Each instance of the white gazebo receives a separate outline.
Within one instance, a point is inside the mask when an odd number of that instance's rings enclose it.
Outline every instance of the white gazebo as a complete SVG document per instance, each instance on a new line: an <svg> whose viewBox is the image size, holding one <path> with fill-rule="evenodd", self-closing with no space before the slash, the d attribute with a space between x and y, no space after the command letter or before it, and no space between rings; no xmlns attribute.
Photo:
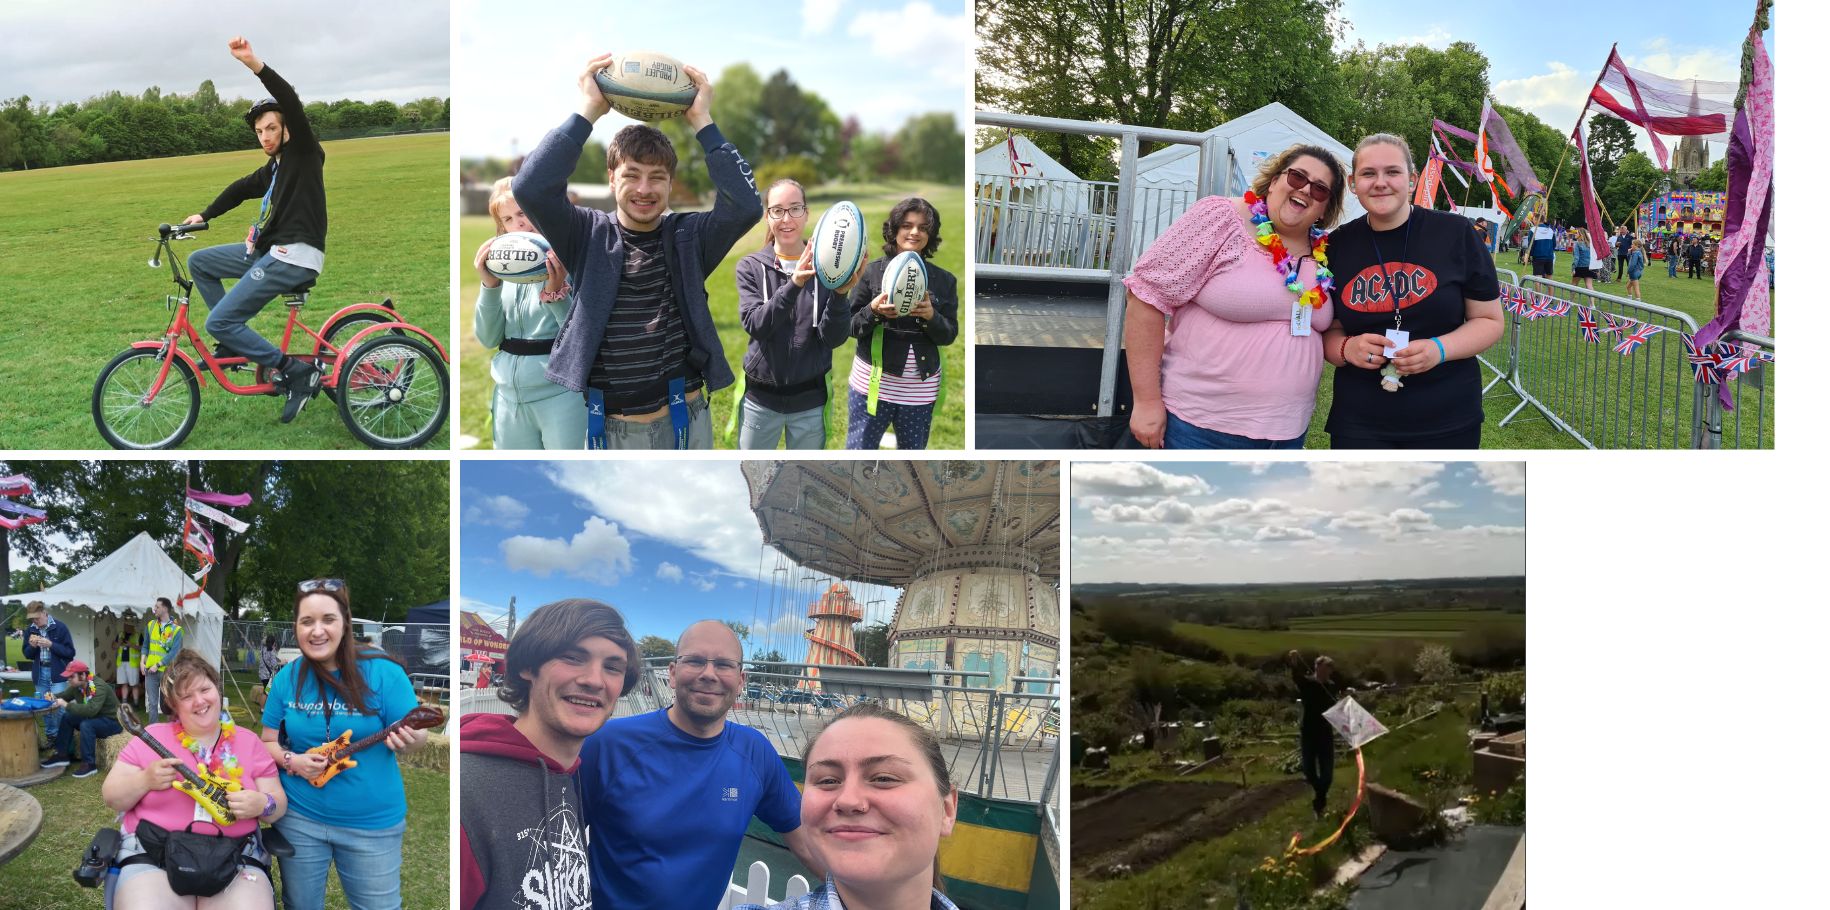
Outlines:
<svg viewBox="0 0 1830 910"><path fill-rule="evenodd" d="M141 628L150 615L154 598L164 595L175 603L186 646L220 667L224 611L206 592L180 603L180 597L196 589L198 584L143 531L126 544L77 575L40 592L12 594L0 599L21 604L43 600L50 615L70 628L77 659L86 662L97 674L98 679L113 682L116 663L114 644L124 617L132 617Z"/></svg>

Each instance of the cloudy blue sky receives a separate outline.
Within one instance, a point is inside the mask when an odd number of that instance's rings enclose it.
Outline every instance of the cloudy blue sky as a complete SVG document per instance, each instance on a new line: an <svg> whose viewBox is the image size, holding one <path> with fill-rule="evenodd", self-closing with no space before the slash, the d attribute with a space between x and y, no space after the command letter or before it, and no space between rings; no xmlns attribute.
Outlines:
<svg viewBox="0 0 1830 910"><path fill-rule="evenodd" d="M1525 574L1525 470L1523 462L1422 463L1400 462L1156 463L1075 463L1071 470L1071 577L1074 583L1119 582L1245 583L1505 575Z"/></svg>
<svg viewBox="0 0 1830 910"><path fill-rule="evenodd" d="M652 634L673 640L691 621L728 618L752 626L751 652L778 649L791 661L805 655L806 607L833 579L780 562L775 549L764 547L737 461L472 461L460 465L460 587L463 608L499 621L513 595L521 618L539 605L570 596L605 600L622 611L637 638ZM900 589L853 584L853 595L866 606L866 622L888 621Z"/></svg>
<svg viewBox="0 0 1830 910"><path fill-rule="evenodd" d="M454 82L463 115L456 124L455 147L464 158L525 153L577 107L576 79L590 58L624 48L665 52L716 77L726 66L746 61L765 78L784 67L802 88L819 94L840 118L856 115L867 132L890 132L914 114L945 109L962 118L970 72L966 49L971 27L964 0L789 0L773 3L739 0L605 3L588 0L563 0L520 5L464 0L452 4L456 27ZM598 121L601 140L631 122L615 112Z"/></svg>

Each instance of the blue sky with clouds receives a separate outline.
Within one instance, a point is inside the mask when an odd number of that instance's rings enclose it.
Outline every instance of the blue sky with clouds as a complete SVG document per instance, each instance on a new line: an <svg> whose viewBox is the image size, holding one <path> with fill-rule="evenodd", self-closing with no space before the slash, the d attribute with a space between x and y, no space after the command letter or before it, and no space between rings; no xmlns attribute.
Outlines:
<svg viewBox="0 0 1830 910"><path fill-rule="evenodd" d="M937 110L963 113L970 69L966 55L971 25L963 0L788 0L772 3L738 0L606 3L584 0L513 4L463 0L452 5L457 28L453 56L453 95L461 112L453 139L461 157L524 154L577 107L576 79L590 58L624 48L665 52L716 77L728 65L748 61L764 78L784 67L801 87L819 94L841 119L855 114L868 132L891 132L912 115ZM632 121L612 112L598 123L600 140Z"/></svg>
<svg viewBox="0 0 1830 910"><path fill-rule="evenodd" d="M785 563L763 543L737 461L464 461L460 468L460 580L462 607L497 621L514 596L520 617L542 604L568 597L588 597L610 603L622 612L637 638L650 634L673 640L691 621L729 618L753 627L751 651L780 650L788 660L805 654L806 608L833 580ZM888 621L900 589L853 584L853 595L866 605L866 621Z"/></svg>
<svg viewBox="0 0 1830 910"><path fill-rule="evenodd" d="M1505 575L1525 574L1525 468L1523 462L1382 462L1076 463L1071 468L1071 575L1073 582L1243 583Z"/></svg>

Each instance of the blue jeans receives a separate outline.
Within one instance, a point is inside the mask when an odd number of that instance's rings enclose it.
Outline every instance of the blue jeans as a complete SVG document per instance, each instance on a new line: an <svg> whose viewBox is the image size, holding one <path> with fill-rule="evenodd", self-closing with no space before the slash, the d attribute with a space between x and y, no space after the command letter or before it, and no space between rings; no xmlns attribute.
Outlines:
<svg viewBox="0 0 1830 910"><path fill-rule="evenodd" d="M786 438L786 448L792 450L824 449L826 435L824 406L793 413L777 412L753 402L746 397L738 403L741 410L739 440L739 449L774 449Z"/></svg>
<svg viewBox="0 0 1830 910"><path fill-rule="evenodd" d="M1675 278L1677 273L1677 257L1673 255L1668 254L1665 258L1668 266L1668 277Z"/></svg>
<svg viewBox="0 0 1830 910"><path fill-rule="evenodd" d="M1303 449L1304 436L1284 440L1264 440L1206 429L1185 421L1168 412L1163 441L1165 449L1269 450Z"/></svg>
<svg viewBox="0 0 1830 910"><path fill-rule="evenodd" d="M262 254L257 258L247 254L245 244L239 242L200 249L192 253L187 260L196 287L210 312L203 328L229 350L265 366L276 368L283 364L284 356L280 350L247 325L276 295L296 291L314 280L318 273L274 258L271 254ZM222 281L226 278L240 278L225 295Z"/></svg>
<svg viewBox="0 0 1830 910"><path fill-rule="evenodd" d="M351 910L400 910L402 905L400 882L405 821L385 829L360 829L327 825L289 813L274 824L294 847L294 856L278 858L284 910L319 910L323 908L330 866L335 863L342 888Z"/></svg>
<svg viewBox="0 0 1830 910"><path fill-rule="evenodd" d="M119 723L113 717L96 717L83 719L66 718L56 734L53 747L58 754L66 756L70 755L74 739L80 729L82 760L91 765L95 764L95 740L124 732Z"/></svg>

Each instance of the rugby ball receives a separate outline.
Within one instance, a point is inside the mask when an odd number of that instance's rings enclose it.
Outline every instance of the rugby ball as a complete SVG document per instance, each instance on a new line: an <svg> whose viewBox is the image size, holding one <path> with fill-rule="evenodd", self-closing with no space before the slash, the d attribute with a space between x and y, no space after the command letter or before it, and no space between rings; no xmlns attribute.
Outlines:
<svg viewBox="0 0 1830 910"><path fill-rule="evenodd" d="M925 263L919 253L912 251L905 251L892 258L884 272L884 289L888 296L888 301L895 307L898 316L906 316L927 294L928 289Z"/></svg>
<svg viewBox="0 0 1830 910"><path fill-rule="evenodd" d="M655 121L679 116L687 110L698 93L680 62L671 56L651 51L632 51L614 56L611 66L594 74L594 80L612 108L631 118L644 121Z"/></svg>
<svg viewBox="0 0 1830 910"><path fill-rule="evenodd" d="M835 290L848 283L864 261L865 227L863 215L855 204L849 201L841 201L827 210L817 222L812 236L813 262L817 280L828 290Z"/></svg>
<svg viewBox="0 0 1830 910"><path fill-rule="evenodd" d="M539 234L527 232L511 232L500 235L493 240L485 258L485 266L491 274L507 282L521 284L541 283L548 279L547 255L551 248L549 243Z"/></svg>

